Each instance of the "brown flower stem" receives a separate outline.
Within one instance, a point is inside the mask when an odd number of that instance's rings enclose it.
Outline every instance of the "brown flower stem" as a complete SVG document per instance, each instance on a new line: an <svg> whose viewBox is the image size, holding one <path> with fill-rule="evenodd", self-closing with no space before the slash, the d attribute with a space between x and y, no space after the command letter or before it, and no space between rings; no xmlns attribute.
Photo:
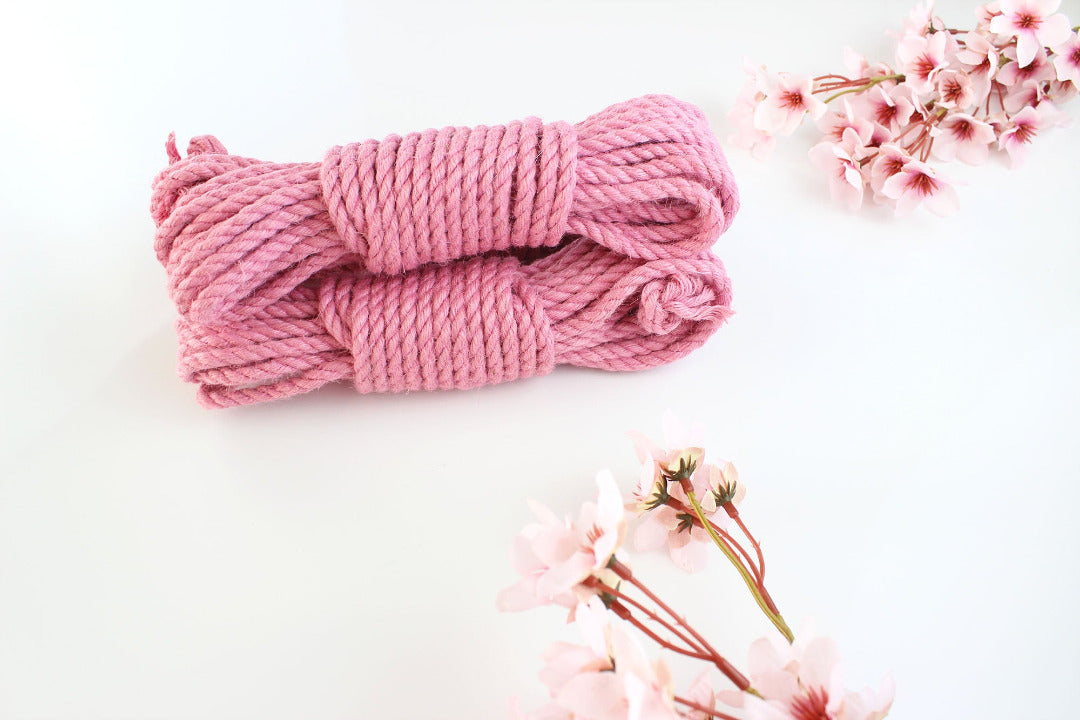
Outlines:
<svg viewBox="0 0 1080 720"><path fill-rule="evenodd" d="M826 98L823 102L826 104L846 94L856 93L868 90L878 84L890 80L897 80L902 82L906 76L902 74L891 74L889 75L877 76L860 80L860 84L853 86L835 93ZM832 84L813 91L814 94L831 91L845 86L842 84Z"/></svg>
<svg viewBox="0 0 1080 720"><path fill-rule="evenodd" d="M690 634L705 651L711 655L715 666L736 685L738 689L745 691L751 691L750 684L747 678L709 644L707 640L699 633L683 618L633 575L628 567L614 558L608 566L623 580L629 583L641 592L658 607L669 615Z"/></svg>
<svg viewBox="0 0 1080 720"><path fill-rule="evenodd" d="M688 481L683 481L682 486L695 512L714 542L728 558L739 572L759 607L769 620L781 633L789 643L794 642L794 635L781 615L770 608L756 582L727 545L722 540L705 518L704 513Z"/></svg>
<svg viewBox="0 0 1080 720"><path fill-rule="evenodd" d="M734 504L729 502L723 506L750 542L755 550L758 561L759 579L763 584L765 571L765 563L763 553L759 544L747 528Z"/></svg>
<svg viewBox="0 0 1080 720"><path fill-rule="evenodd" d="M696 651L705 654L706 649L669 622L665 620L639 601L614 588L598 581L592 586L598 588L600 592L610 595L632 607L636 608L650 619L663 627Z"/></svg>
<svg viewBox="0 0 1080 720"><path fill-rule="evenodd" d="M836 74L826 74L814 78L813 82L817 82L826 80L831 78L843 82L848 83L853 81L845 76Z"/></svg>
<svg viewBox="0 0 1080 720"><path fill-rule="evenodd" d="M719 720L739 720L736 717L705 706L676 695L673 699L675 702L690 708L704 713Z"/></svg>
<svg viewBox="0 0 1080 720"><path fill-rule="evenodd" d="M758 586L763 598L771 611L779 616L779 611L776 605L764 584L765 565L764 556L762 551L760 545L749 531L733 503L729 502L723 506L728 514L736 523L740 529L752 545L756 553L758 560Z"/></svg>
<svg viewBox="0 0 1080 720"><path fill-rule="evenodd" d="M628 622L663 648L688 657L705 661L711 663L715 662L711 656L680 647L661 637L641 621L631 614L624 617Z"/></svg>

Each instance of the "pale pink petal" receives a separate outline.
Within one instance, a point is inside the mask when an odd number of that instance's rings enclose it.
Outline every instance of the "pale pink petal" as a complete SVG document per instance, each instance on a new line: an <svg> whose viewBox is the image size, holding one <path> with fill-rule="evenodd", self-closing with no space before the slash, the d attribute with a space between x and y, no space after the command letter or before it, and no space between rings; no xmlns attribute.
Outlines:
<svg viewBox="0 0 1080 720"><path fill-rule="evenodd" d="M791 700L800 692L798 677L794 672L786 671L776 671L752 675L752 681L754 688L763 695L766 699L775 700L786 706L790 704Z"/></svg>
<svg viewBox="0 0 1080 720"><path fill-rule="evenodd" d="M792 715L785 711L783 707L775 703L767 702L752 696L747 696L745 703L746 720L794 720Z"/></svg>
<svg viewBox="0 0 1080 720"><path fill-rule="evenodd" d="M617 672L621 675L630 674L647 681L654 677L654 672L644 648L636 636L629 633L624 625L612 625L610 637L612 653Z"/></svg>
<svg viewBox="0 0 1080 720"><path fill-rule="evenodd" d="M549 509L539 502L530 498L525 501L540 523L546 525L563 525L562 521Z"/></svg>
<svg viewBox="0 0 1080 720"><path fill-rule="evenodd" d="M700 542L688 542L678 547L672 545L669 555L676 566L689 573L695 573L707 567L710 546Z"/></svg>
<svg viewBox="0 0 1080 720"><path fill-rule="evenodd" d="M555 698L556 702L576 715L591 720L622 720L626 716L627 704L623 682L614 672L602 672L577 675L566 683Z"/></svg>
<svg viewBox="0 0 1080 720"><path fill-rule="evenodd" d="M1054 14L1044 19L1039 28L1038 33L1038 39L1041 45L1048 47L1052 47L1060 45L1068 40L1072 32L1068 17L1063 14Z"/></svg>
<svg viewBox="0 0 1080 720"><path fill-rule="evenodd" d="M799 667L799 679L805 687L812 687L827 688L833 671L839 663L839 651L835 641L829 638L816 638L809 642L802 655Z"/></svg>
<svg viewBox="0 0 1080 720"><path fill-rule="evenodd" d="M718 702L731 707L739 708L743 707L747 695L741 691L730 689L728 690L721 690L717 692L715 696Z"/></svg>
<svg viewBox="0 0 1080 720"><path fill-rule="evenodd" d="M664 454L663 450L653 442L644 434L638 431L631 431L629 434L633 442L634 446L639 462L645 463L649 459L661 458Z"/></svg>
<svg viewBox="0 0 1080 720"><path fill-rule="evenodd" d="M650 511L642 521L637 525L634 535L634 547L641 552L649 552L657 550L667 544L670 529L660 521L659 509Z"/></svg>
<svg viewBox="0 0 1080 720"><path fill-rule="evenodd" d="M747 671L753 676L784 670L787 660L782 658L773 642L768 638L759 638L751 644L748 653Z"/></svg>
<svg viewBox="0 0 1080 720"><path fill-rule="evenodd" d="M549 571L541 575L537 583L537 594L541 597L553 597L569 590L589 576L593 567L593 557L589 553L580 552L574 554L565 561L553 566Z"/></svg>
<svg viewBox="0 0 1080 720"><path fill-rule="evenodd" d="M542 602L536 594L537 576L527 576L522 578L516 583L500 591L496 599L496 607L501 612L519 612L540 606Z"/></svg>
<svg viewBox="0 0 1080 720"><path fill-rule="evenodd" d="M532 543L532 550L536 557L548 568L562 562L573 555L580 548L580 544L575 534L563 526L554 527L546 526L538 529Z"/></svg>
<svg viewBox="0 0 1080 720"><path fill-rule="evenodd" d="M607 659L611 653L608 639L611 622L611 613L604 605L599 597L594 596L586 603L579 604L575 617L575 623L579 631L589 647L596 656Z"/></svg>
<svg viewBox="0 0 1080 720"><path fill-rule="evenodd" d="M686 695L688 699L701 705L707 707L714 707L714 695L709 670L702 671L688 689ZM699 717L704 720L704 713L691 712L691 717Z"/></svg>
<svg viewBox="0 0 1080 720"><path fill-rule="evenodd" d="M515 537L511 542L510 557L512 567L518 574L525 575L541 571L547 567L534 553L532 539L524 533Z"/></svg>
<svg viewBox="0 0 1080 720"><path fill-rule="evenodd" d="M550 645L542 657L547 663L539 673L540 679L548 688L552 696L556 695L572 678L584 672L597 672L611 667L606 658L600 658L589 648L562 642L557 642Z"/></svg>
<svg viewBox="0 0 1080 720"><path fill-rule="evenodd" d="M959 198L954 187L946 184L941 187L933 194L924 198L925 205L932 212L937 215L942 217L950 215L956 212L959 208Z"/></svg>
<svg viewBox="0 0 1080 720"><path fill-rule="evenodd" d="M1041 46L1038 40L1034 34L1029 32L1022 32L1017 35L1016 40L1016 46L1017 62L1021 68L1025 67L1032 62Z"/></svg>

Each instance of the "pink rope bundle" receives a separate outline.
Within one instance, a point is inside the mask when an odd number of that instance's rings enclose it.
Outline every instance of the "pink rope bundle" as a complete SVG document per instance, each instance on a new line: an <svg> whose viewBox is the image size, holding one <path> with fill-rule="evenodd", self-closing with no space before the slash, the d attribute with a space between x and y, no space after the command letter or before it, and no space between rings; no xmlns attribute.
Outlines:
<svg viewBox="0 0 1080 720"><path fill-rule="evenodd" d="M723 265L706 251L738 211L738 195L725 159L700 109L666 96L649 96L610 107L576 125L529 119L497 127L448 128L335 147L318 163L272 163L229 155L211 135L194 138L182 159L171 135L167 144L170 164L154 181L150 211L157 225L155 252L168 272L170 292L179 309L180 371L187 380L200 383L200 401L219 408L302 393L331 381L351 379L360 392L473 387L546 373L559 363L628 371L669 362L699 346L729 315L730 291Z"/></svg>
<svg viewBox="0 0 1080 720"><path fill-rule="evenodd" d="M333 148L320 163L278 164L229 155L213 136L193 138L187 158L181 160L170 139L171 164L154 182L151 211L157 224L156 253L168 272L172 297L182 313L204 322L243 315L274 302L312 274L350 260L375 273L397 273L426 264L516 247L556 246L566 234L583 235L622 254L647 260L689 255L709 247L730 222L739 205L731 173L703 114L694 106L666 96L649 96L613 106L574 126L531 119L496 127L445 128Z"/></svg>
<svg viewBox="0 0 1080 720"><path fill-rule="evenodd" d="M311 390L328 382L351 379L360 392L388 392L477 387L550 372L557 363L613 370L643 369L673 361L701 345L730 314L730 285L719 260L707 252L683 259L644 261L622 256L582 237L528 265L509 255L480 256L417 269L400 275L375 275L341 268L294 289L288 296L245 319L217 325L184 320L179 323L181 375L200 384L200 400L209 406L222 407L275 399Z"/></svg>

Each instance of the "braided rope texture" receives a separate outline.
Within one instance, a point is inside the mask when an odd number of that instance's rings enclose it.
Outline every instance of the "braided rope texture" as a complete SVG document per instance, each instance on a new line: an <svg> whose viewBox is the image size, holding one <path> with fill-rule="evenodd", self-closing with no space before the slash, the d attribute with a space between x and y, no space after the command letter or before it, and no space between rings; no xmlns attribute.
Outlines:
<svg viewBox="0 0 1080 720"><path fill-rule="evenodd" d="M209 407L225 407L270 400L308 391L332 381L351 380L360 393L477 387L550 372L557 363L613 370L635 370L671 362L701 345L730 314L731 292L723 266L708 250L738 211L738 192L725 159L699 108L667 96L648 96L613 106L575 125L528 119L497 127L445 128L332 148L319 163L272 163L230 155L212 135L193 138L183 159L171 135L166 146L170 163L154 180L150 211L157 225L155 248L179 312L180 374L200 386L198 399Z"/></svg>

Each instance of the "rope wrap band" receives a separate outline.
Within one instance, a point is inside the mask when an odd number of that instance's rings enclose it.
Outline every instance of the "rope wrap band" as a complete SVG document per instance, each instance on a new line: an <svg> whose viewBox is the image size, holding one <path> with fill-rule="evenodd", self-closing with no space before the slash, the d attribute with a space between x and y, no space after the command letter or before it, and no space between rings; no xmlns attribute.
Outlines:
<svg viewBox="0 0 1080 720"><path fill-rule="evenodd" d="M573 197L577 148L574 128L565 122L543 125L536 117L502 126L473 128L453 127L336 147L327 153L321 166L320 181L328 213L347 250L365 258L365 267L373 273L394 274L426 264L516 247L556 246L564 233Z"/></svg>

